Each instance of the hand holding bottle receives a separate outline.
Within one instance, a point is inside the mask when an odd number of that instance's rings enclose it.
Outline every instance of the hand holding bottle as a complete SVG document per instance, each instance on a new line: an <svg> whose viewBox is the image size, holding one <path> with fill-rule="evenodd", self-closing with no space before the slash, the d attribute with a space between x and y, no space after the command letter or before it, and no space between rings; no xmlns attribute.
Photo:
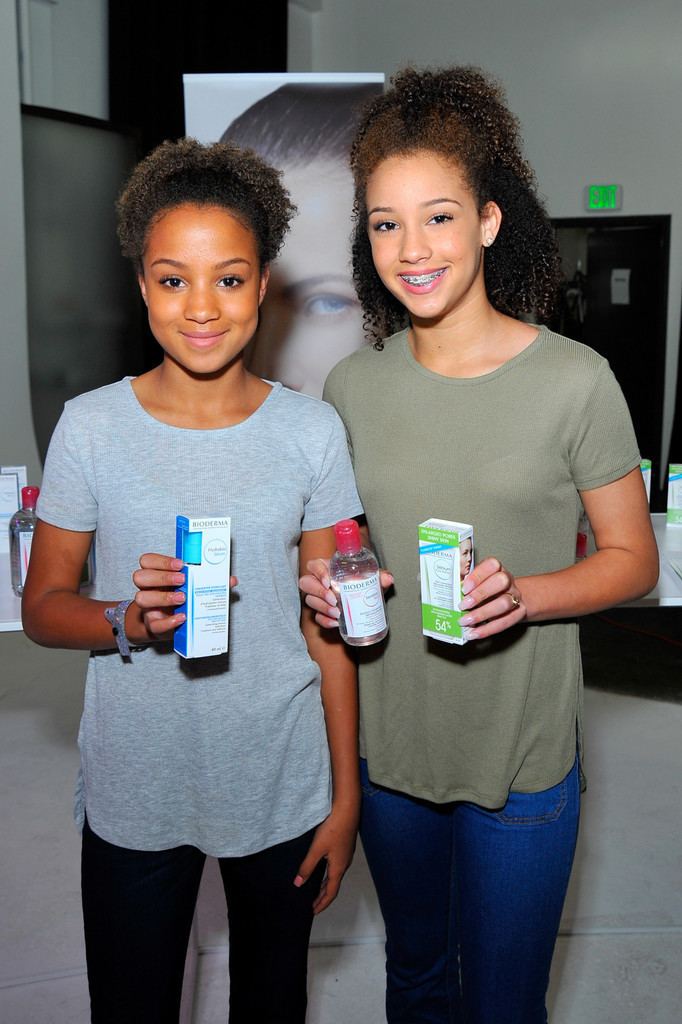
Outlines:
<svg viewBox="0 0 682 1024"><path fill-rule="evenodd" d="M330 571L330 560L318 558L310 561L306 564L306 574L299 579L299 586L305 597L305 604L315 612L315 621L324 628L338 628L341 611L336 593L332 587L332 583ZM384 591L394 584L393 576L387 571L379 569L379 578L381 587Z"/></svg>

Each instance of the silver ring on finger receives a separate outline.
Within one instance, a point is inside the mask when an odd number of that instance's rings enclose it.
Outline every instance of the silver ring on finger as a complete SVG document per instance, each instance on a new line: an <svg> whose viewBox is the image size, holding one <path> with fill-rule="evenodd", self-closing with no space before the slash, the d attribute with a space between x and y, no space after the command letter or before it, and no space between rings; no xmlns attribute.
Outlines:
<svg viewBox="0 0 682 1024"><path fill-rule="evenodd" d="M512 610L514 610L520 606L520 598L508 591L508 595L511 599L512 603Z"/></svg>

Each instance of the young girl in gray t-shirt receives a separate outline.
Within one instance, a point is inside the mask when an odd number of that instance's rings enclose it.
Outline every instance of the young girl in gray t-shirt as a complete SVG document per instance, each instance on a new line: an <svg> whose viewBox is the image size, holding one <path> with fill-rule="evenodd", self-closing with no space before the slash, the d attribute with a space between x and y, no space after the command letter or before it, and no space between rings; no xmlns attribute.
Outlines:
<svg viewBox="0 0 682 1024"><path fill-rule="evenodd" d="M297 583L299 560L332 554L334 522L361 512L341 422L332 407L256 377L245 369L244 352L255 331L271 265L294 212L278 173L253 154L228 144L205 145L187 140L161 145L137 167L117 204L123 253L132 259L162 361L153 369L69 401L53 436L46 464L23 612L25 632L40 645L91 650L79 742L82 758L75 813L83 831L82 886L92 1021L154 1024L177 1019L186 948L205 855L219 857L230 917L230 1020L304 1022L307 948L313 915L332 902L352 855L358 813L356 675L341 643L322 640L310 614L301 615ZM172 630L183 622L182 562L163 553L173 550L176 514L231 516L232 586L229 652L212 658L181 660L172 650ZM94 535L97 571L93 594L79 592L80 574Z"/></svg>

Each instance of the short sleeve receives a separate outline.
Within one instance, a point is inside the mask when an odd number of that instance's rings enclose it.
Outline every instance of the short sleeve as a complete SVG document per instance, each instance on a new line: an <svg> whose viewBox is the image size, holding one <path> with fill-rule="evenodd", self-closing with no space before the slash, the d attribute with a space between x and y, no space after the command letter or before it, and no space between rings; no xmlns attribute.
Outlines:
<svg viewBox="0 0 682 1024"><path fill-rule="evenodd" d="M359 498L356 486L343 424L339 416L333 409L329 408L330 429L326 447L305 509L302 527L306 532L330 526L342 519L363 514L363 508Z"/></svg>
<svg viewBox="0 0 682 1024"><path fill-rule="evenodd" d="M574 482L579 490L588 490L603 486L620 478L639 465L640 457L638 446L629 410L622 391L606 361L597 370L593 385L579 414L579 420L573 436L569 454Z"/></svg>
<svg viewBox="0 0 682 1024"><path fill-rule="evenodd" d="M41 489L37 507L37 516L50 525L79 532L88 532L96 529L98 508L94 490L93 472L87 468L87 456L90 451L89 437L67 404L52 436L46 458Z"/></svg>
<svg viewBox="0 0 682 1024"><path fill-rule="evenodd" d="M342 419L346 427L346 439L351 461L353 463L353 450L352 439L347 424L347 419L344 409L343 396L345 392L345 386L347 373L346 360L333 367L325 382L323 393L323 400L333 406Z"/></svg>

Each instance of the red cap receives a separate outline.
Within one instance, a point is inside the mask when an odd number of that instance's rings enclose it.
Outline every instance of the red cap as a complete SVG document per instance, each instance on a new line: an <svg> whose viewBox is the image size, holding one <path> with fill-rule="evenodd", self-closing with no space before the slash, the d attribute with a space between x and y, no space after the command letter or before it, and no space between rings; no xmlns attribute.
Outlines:
<svg viewBox="0 0 682 1024"><path fill-rule="evenodd" d="M40 488L36 486L26 486L21 488L21 495L22 509L33 510L35 509L38 497L40 492Z"/></svg>
<svg viewBox="0 0 682 1024"><path fill-rule="evenodd" d="M343 554L351 554L360 551L362 547L362 542L358 524L354 519L346 519L338 522L334 527L334 531L338 550Z"/></svg>

